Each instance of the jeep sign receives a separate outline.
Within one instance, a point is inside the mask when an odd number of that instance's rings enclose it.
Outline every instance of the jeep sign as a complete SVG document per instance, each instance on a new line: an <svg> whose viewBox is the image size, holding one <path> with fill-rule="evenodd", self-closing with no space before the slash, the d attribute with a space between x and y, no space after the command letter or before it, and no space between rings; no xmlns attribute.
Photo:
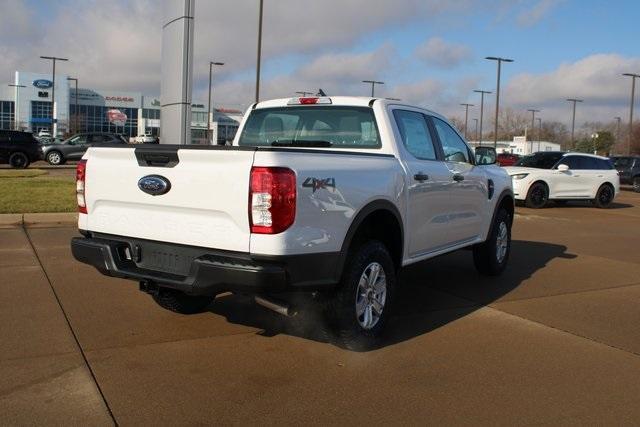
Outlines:
<svg viewBox="0 0 640 427"><path fill-rule="evenodd" d="M50 88L54 85L53 84L50 80L42 79L38 79L33 81L33 86L40 89L46 89Z"/></svg>

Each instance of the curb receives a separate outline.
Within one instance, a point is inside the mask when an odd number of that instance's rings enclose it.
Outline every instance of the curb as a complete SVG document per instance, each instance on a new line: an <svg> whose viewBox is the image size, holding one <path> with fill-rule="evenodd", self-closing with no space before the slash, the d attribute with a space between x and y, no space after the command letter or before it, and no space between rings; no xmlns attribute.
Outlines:
<svg viewBox="0 0 640 427"><path fill-rule="evenodd" d="M0 229L15 228L49 228L62 227L77 226L78 218L78 214L74 212L70 213L36 213L14 214L0 214Z"/></svg>

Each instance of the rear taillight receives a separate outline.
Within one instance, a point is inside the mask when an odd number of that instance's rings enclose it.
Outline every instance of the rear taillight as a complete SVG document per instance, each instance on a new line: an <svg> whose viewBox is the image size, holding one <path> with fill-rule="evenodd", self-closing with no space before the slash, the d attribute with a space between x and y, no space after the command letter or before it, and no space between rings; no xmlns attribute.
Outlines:
<svg viewBox="0 0 640 427"><path fill-rule="evenodd" d="M78 162L76 170L76 183L77 203L79 212L82 213L87 214L86 199L85 200L86 180L86 168L87 160L82 159Z"/></svg>
<svg viewBox="0 0 640 427"><path fill-rule="evenodd" d="M294 223L296 208L296 179L295 174L291 169L278 167L252 167L250 178L249 205L249 219L252 233L267 234L277 234L289 228Z"/></svg>

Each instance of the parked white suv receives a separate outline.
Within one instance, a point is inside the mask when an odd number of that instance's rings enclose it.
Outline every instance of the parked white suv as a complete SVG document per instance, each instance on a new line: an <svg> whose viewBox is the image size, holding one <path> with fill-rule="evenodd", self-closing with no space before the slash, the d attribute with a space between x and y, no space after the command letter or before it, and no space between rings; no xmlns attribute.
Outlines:
<svg viewBox="0 0 640 427"><path fill-rule="evenodd" d="M538 152L518 160L515 166L504 168L513 179L514 195L516 199L524 201L526 206L532 208L543 208L550 199L559 202L571 200L592 200L595 206L602 208L608 208L621 189L618 173L613 164L608 158L588 154L578 153L550 152Z"/></svg>
<svg viewBox="0 0 640 427"><path fill-rule="evenodd" d="M347 97L314 97L266 101L249 107L232 146L184 146L166 145L111 148L91 147L78 166L79 228L84 237L71 240L74 258L96 267L103 274L135 280L164 308L183 313L204 310L218 293L228 291L255 295L257 302L282 313L291 313L290 295L313 294L346 346L363 347L379 336L394 303L398 269L463 247L472 247L475 265L482 274L501 274L509 257L514 204L510 176L494 164L495 152L488 148L473 155L464 140L442 116L427 110L383 99Z"/></svg>

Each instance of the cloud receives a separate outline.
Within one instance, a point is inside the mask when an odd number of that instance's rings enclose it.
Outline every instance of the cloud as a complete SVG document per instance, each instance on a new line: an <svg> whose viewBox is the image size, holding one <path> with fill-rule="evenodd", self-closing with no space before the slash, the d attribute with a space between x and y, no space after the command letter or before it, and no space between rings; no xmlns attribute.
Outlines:
<svg viewBox="0 0 640 427"><path fill-rule="evenodd" d="M448 69L453 68L468 60L472 57L471 50L465 45L449 43L438 37L433 37L428 40L416 48L414 55L418 58L424 60L428 64L436 67Z"/></svg>
<svg viewBox="0 0 640 427"><path fill-rule="evenodd" d="M640 57L627 57L616 54L595 54L572 63L564 63L551 72L540 74L524 73L513 76L506 86L504 92L505 100L507 104L522 108L539 108L543 110L542 114L550 118L559 115L559 120L566 122L570 120L567 98L579 98L585 100L578 108L578 120L596 120L609 121L611 117L624 115L628 107L631 81L620 74L640 69Z"/></svg>
<svg viewBox="0 0 640 427"><path fill-rule="evenodd" d="M71 0L43 3L46 13L34 13L31 3L24 0L0 0L0 36L4 42L0 46L0 74L9 78L16 69L47 73L49 65L37 57L44 54L68 57L70 62L60 66L60 72L79 77L81 86L118 90L135 90L150 94L159 93L162 10L158 0L113 0L106 2ZM443 2L438 0L399 0L392 2L378 2L373 8L370 0L280 0L265 3L263 34L263 58L266 72L270 62L297 55L303 59L348 50L373 33L391 28L399 28L413 22L435 22L444 16L457 16L467 14L476 0L460 0ZM253 72L255 65L258 8L255 0L196 1L195 28L194 91L207 86L209 60L225 62L225 66L216 70L216 81L223 81ZM250 96L251 90L241 95Z"/></svg>
<svg viewBox="0 0 640 427"><path fill-rule="evenodd" d="M365 79L372 79L383 80L393 72L397 52L391 44L385 44L372 51L357 53L327 53L316 57L309 62L294 68L288 73L283 73L264 79L261 84L261 99L294 96L296 91L317 91L320 87L329 95L368 95L370 88L361 81ZM216 85L215 96L218 101L226 104L239 101L247 105L253 100L253 78L242 81L235 80L222 82ZM194 95L194 99L206 98L206 88L200 88ZM389 91L385 86L376 89L377 93L383 95Z"/></svg>
<svg viewBox="0 0 640 427"><path fill-rule="evenodd" d="M519 25L524 27L528 27L532 26L536 24L546 16L550 11L564 0L539 0L530 8L526 10L521 12L517 17L517 21Z"/></svg>

